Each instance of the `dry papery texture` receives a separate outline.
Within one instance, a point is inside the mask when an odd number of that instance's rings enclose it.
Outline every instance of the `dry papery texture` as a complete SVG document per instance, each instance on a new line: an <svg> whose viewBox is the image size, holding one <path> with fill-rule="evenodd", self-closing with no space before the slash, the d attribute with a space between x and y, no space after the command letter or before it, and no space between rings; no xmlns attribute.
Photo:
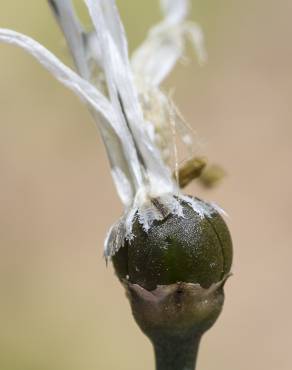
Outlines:
<svg viewBox="0 0 292 370"><path fill-rule="evenodd" d="M12 47L1 45L0 50L1 162L1 182L0 285L1 297L0 368L7 370L53 369L58 370L106 369L137 370L137 361L141 370L153 369L152 349L133 321L123 291L115 276L106 268L100 251L106 230L122 210L110 177L105 153L87 112L73 95L52 80L48 73L24 53ZM290 0L275 1L257 0L237 1L223 0L219 1L194 1L193 17L204 26L208 46L209 62L202 70L191 64L188 68L181 67L170 77L169 86L176 86L176 101L186 118L207 142L206 154L224 166L228 174L223 185L209 192L193 184L188 187L187 194L199 194L200 198L215 200L227 210L236 248L234 276L226 286L227 293L223 314L202 341L198 369L247 370L253 362L253 369L291 370L291 319L292 301L284 288L291 279L291 150L292 120L290 104L292 87L291 68L292 44L286 41L292 30ZM1 2L0 25L29 34L49 47L69 63L60 34L45 2L33 0L19 1L3 1ZM149 25L155 23L159 16L155 0L143 2L120 0L118 4L127 27L131 48L142 40ZM274 291L278 299L266 301Z"/></svg>

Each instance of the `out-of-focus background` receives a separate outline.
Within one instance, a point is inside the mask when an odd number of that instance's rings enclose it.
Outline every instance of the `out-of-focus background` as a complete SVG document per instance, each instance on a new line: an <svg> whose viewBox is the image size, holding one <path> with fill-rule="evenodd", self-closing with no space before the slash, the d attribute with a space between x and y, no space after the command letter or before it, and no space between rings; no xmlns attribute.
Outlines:
<svg viewBox="0 0 292 370"><path fill-rule="evenodd" d="M94 370L98 369L141 370L154 368L151 346L134 323L123 290L110 267L106 268L102 255L103 241L107 229L120 215L122 208L114 189L103 147L87 109L75 96L58 83L32 58L15 47L0 44L0 345L0 370ZM291 275L292 199L291 195L292 83L291 1L253 0L193 0L193 16L205 29L209 63L201 69L190 55L190 65L178 67L168 81L166 88L175 87L175 100L188 122L192 124L204 144L202 153L225 167L229 177L215 190L208 191L195 184L188 188L188 192L218 203L231 215L228 221L232 232L235 250L234 275L226 285L226 303L223 313L215 326L204 338L199 358L198 369L231 370L291 370L292 321ZM37 39L69 64L63 40L45 1L33 0L19 1L1 0L0 26L23 32ZM119 0L118 4L128 32L130 48L134 49L143 39L148 29L160 17L157 1Z"/></svg>

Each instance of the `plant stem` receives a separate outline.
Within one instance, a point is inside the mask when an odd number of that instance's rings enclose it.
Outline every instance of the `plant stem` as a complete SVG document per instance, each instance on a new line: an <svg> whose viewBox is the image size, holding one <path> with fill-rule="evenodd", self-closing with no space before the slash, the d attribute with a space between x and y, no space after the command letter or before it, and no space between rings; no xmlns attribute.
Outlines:
<svg viewBox="0 0 292 370"><path fill-rule="evenodd" d="M171 337L155 338L153 343L155 354L156 366L156 370L193 370L195 369L198 350L201 337L192 335L185 338L177 337Z"/></svg>

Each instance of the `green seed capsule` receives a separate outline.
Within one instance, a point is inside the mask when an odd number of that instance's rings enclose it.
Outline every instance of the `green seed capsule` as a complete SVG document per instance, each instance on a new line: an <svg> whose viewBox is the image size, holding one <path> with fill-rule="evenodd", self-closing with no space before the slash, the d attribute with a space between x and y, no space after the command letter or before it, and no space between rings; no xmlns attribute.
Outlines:
<svg viewBox="0 0 292 370"><path fill-rule="evenodd" d="M226 224L221 216L215 209L203 218L189 205L185 202L181 201L184 213L184 218L171 214L160 221L155 221L148 231L144 231L138 220L134 221L133 230L134 238L131 242L127 241L112 258L116 273L121 280L126 279L133 284L137 284L150 291L155 289L159 285L167 285L179 282L200 284L204 288L208 288L214 283L219 282L230 271L232 260L232 243L229 231Z"/></svg>

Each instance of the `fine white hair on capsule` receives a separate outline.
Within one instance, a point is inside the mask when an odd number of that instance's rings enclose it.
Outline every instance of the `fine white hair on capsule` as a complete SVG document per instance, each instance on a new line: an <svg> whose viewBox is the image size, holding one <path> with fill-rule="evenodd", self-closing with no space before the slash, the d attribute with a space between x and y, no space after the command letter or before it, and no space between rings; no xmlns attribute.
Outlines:
<svg viewBox="0 0 292 370"><path fill-rule="evenodd" d="M201 219L208 218L212 218L217 213L225 213L222 209L213 203L208 203L196 198L180 194L180 195L173 197L173 195L165 195L156 200L159 204L154 207L150 200L139 207L133 207L130 211L125 213L111 228L108 233L105 243L105 255L106 259L110 259L121 247L123 247L126 241L131 242L135 237L132 228L135 221L138 220L143 227L146 233L149 229L154 221L161 220L168 215L171 214L177 217L184 217L182 202L188 204L192 209ZM162 212L160 206L164 208Z"/></svg>
<svg viewBox="0 0 292 370"><path fill-rule="evenodd" d="M150 30L145 40L130 57L124 28L114 0L83 0L92 22L92 30L88 31L84 28L77 16L72 0L47 0L66 40L77 71L68 67L49 51L32 38L11 30L0 29L0 42L19 46L28 52L44 66L55 78L72 91L88 106L101 135L108 155L112 175L119 196L124 206L124 214L117 223L112 226L105 241L105 256L110 257L123 245L124 241L133 239L133 224L136 218L147 232L155 220L160 220L170 213L184 218L181 200L185 201L202 217L210 213L213 208L200 201L182 195L173 177L170 158L174 150L173 131L179 132L187 145L192 146L192 136L171 98L162 91L161 85L179 60L184 56L188 40L197 53L200 64L206 60L203 33L198 25L187 20L190 8L190 0L160 0L162 20Z"/></svg>

